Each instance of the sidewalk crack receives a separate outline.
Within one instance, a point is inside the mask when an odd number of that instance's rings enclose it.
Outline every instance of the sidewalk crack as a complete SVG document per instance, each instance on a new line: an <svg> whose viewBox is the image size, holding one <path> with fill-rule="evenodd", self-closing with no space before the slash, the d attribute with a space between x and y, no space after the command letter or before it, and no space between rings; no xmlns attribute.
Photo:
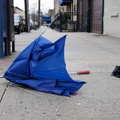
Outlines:
<svg viewBox="0 0 120 120"><path fill-rule="evenodd" d="M9 85L9 82L6 86L0 99L0 104L2 101L4 96Z"/></svg>

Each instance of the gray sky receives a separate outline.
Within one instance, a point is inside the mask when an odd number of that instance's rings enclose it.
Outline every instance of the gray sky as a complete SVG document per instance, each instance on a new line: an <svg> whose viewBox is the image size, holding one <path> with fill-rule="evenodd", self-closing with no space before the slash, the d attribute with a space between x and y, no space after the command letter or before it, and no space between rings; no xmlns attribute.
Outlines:
<svg viewBox="0 0 120 120"><path fill-rule="evenodd" d="M41 0L41 8L42 12L46 12L50 9L53 9L54 5L54 0ZM24 9L24 0L14 0L14 6L16 6L22 9L23 11ZM31 7L35 2L37 5L38 0L29 0L29 5L30 9Z"/></svg>

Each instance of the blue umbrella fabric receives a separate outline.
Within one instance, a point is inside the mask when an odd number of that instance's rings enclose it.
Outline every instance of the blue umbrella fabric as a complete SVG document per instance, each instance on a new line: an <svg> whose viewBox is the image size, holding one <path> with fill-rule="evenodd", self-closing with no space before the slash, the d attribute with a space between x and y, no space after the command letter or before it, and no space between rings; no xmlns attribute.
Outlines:
<svg viewBox="0 0 120 120"><path fill-rule="evenodd" d="M73 80L69 75L66 69L66 66L64 58L64 49L66 37L66 35L62 37L55 42L54 43L48 40L42 36L40 36L36 39L28 46L23 50L13 62L6 72L5 71L4 78L5 78L10 81L14 83L15 83L29 87L38 91L46 92L55 94L68 96L73 95L87 82L77 80Z"/></svg>

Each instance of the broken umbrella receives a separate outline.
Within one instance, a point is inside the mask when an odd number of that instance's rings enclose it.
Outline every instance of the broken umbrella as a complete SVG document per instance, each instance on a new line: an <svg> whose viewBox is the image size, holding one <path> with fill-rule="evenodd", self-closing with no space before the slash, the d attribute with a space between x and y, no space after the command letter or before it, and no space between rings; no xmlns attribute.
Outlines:
<svg viewBox="0 0 120 120"><path fill-rule="evenodd" d="M46 92L55 94L68 96L73 95L87 82L77 80L73 80L69 75L66 69L66 66L64 58L64 49L66 37L66 35L62 37L55 42L54 43L48 40L42 36L40 36L36 39L28 46L23 50L13 62L6 72L5 71L4 78L5 78L10 81L14 83L15 83L29 87L38 91Z"/></svg>

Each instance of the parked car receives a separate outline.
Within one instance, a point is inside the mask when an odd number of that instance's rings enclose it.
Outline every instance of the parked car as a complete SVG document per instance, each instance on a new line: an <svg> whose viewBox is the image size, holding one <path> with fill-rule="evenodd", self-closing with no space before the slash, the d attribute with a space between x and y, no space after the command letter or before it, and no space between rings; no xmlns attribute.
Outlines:
<svg viewBox="0 0 120 120"><path fill-rule="evenodd" d="M24 33L26 30L26 22L24 18L23 19L23 25Z"/></svg>
<svg viewBox="0 0 120 120"><path fill-rule="evenodd" d="M30 19L30 30L34 29L34 23L32 19Z"/></svg>
<svg viewBox="0 0 120 120"><path fill-rule="evenodd" d="M19 34L24 31L24 24L23 17L19 14L14 14L14 26L15 32L17 32Z"/></svg>
<svg viewBox="0 0 120 120"><path fill-rule="evenodd" d="M38 29L39 27L38 26L38 22L34 22L34 29Z"/></svg>
<svg viewBox="0 0 120 120"><path fill-rule="evenodd" d="M33 29L36 30L39 28L38 23L39 22L33 22Z"/></svg>

